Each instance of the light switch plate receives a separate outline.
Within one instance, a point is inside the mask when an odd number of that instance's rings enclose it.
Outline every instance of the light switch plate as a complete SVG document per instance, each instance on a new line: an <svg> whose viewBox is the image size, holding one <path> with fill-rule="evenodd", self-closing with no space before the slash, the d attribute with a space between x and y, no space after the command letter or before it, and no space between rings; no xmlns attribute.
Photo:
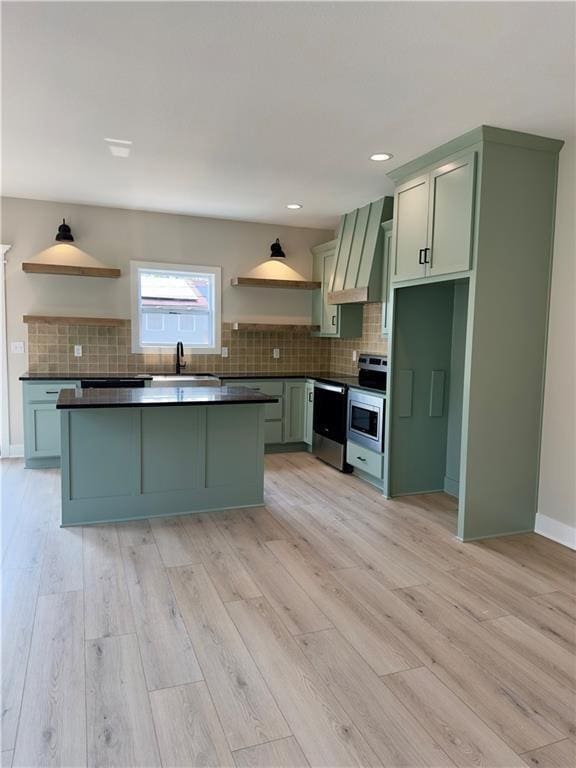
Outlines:
<svg viewBox="0 0 576 768"><path fill-rule="evenodd" d="M25 352L25 345L23 341L13 341L15 342L11 342L10 349L12 354L24 354Z"/></svg>
<svg viewBox="0 0 576 768"><path fill-rule="evenodd" d="M280 349L278 348L273 348L273 358L275 359L279 359L280 357Z"/></svg>
<svg viewBox="0 0 576 768"><path fill-rule="evenodd" d="M74 348L74 356L77 357L82 357L82 345L75 345Z"/></svg>
<svg viewBox="0 0 576 768"><path fill-rule="evenodd" d="M352 353L352 361L355 362L357 361L357 357L358 355L357 350L353 350Z"/></svg>
<svg viewBox="0 0 576 768"><path fill-rule="evenodd" d="M228 349L228 347L222 347L221 350L221 356L224 358L228 358L229 354Z"/></svg>

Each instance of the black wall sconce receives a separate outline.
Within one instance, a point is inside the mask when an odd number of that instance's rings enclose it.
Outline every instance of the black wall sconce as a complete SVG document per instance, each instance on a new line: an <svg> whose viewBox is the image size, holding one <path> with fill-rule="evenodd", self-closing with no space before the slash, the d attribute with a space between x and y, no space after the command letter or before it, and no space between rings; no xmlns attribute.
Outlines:
<svg viewBox="0 0 576 768"><path fill-rule="evenodd" d="M55 238L56 241L61 242L74 242L74 238L71 232L70 226L66 224L65 220L64 218L62 224L58 228L58 232Z"/></svg>
<svg viewBox="0 0 576 768"><path fill-rule="evenodd" d="M270 248L271 248L270 258L286 258L286 256L282 249L280 242L278 237L275 242L271 244Z"/></svg>

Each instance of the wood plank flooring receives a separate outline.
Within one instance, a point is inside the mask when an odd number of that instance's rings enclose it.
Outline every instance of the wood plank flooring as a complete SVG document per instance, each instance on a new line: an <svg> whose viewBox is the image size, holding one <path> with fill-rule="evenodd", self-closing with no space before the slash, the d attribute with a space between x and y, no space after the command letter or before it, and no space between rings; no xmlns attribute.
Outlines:
<svg viewBox="0 0 576 768"><path fill-rule="evenodd" d="M73 529L59 528L59 471L24 469L21 460L1 461L3 533L2 698L2 766L25 768L60 766L287 768L329 768L359 766L419 768L572 768L576 763L576 553L534 534L466 544L455 539L455 501L440 493L386 501L375 489L352 476L344 476L305 453L266 456L266 507Z"/></svg>

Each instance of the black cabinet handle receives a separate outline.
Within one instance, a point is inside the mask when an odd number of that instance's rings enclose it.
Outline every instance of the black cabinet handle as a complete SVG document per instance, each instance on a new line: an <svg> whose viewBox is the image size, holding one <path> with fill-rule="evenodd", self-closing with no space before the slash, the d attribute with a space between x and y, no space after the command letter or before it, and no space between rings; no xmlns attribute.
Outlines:
<svg viewBox="0 0 576 768"><path fill-rule="evenodd" d="M336 316L332 316L331 321L332 326L335 326L336 324Z"/></svg>
<svg viewBox="0 0 576 768"><path fill-rule="evenodd" d="M420 249L419 252L419 264L422 265L424 264L423 259L423 255L424 249Z"/></svg>
<svg viewBox="0 0 576 768"><path fill-rule="evenodd" d="M308 401L312 403L313 401L313 392L309 392L308 395Z"/></svg>
<svg viewBox="0 0 576 768"><path fill-rule="evenodd" d="M366 459L364 457L358 456L356 458L361 461L364 462L366 462Z"/></svg>
<svg viewBox="0 0 576 768"><path fill-rule="evenodd" d="M428 247L427 247L423 249L424 259L424 264L430 264L430 262L428 258L428 253L429 253L431 249Z"/></svg>
<svg viewBox="0 0 576 768"><path fill-rule="evenodd" d="M59 390L55 390L51 391L52 390L48 390L47 389L46 394L59 394Z"/></svg>

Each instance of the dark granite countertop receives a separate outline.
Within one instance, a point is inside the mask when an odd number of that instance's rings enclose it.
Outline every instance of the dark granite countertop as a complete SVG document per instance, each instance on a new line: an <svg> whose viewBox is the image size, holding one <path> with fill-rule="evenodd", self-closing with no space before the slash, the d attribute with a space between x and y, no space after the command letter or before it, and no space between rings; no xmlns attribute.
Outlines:
<svg viewBox="0 0 576 768"><path fill-rule="evenodd" d="M56 409L65 409L177 406L243 404L273 403L278 402L276 398L245 387L174 387L140 388L110 388L106 389L62 390L58 398Z"/></svg>
<svg viewBox="0 0 576 768"><path fill-rule="evenodd" d="M344 385L348 387L370 391L383 392L381 390L359 384L358 377L331 372L319 371L305 371L297 373L217 373L210 374L224 382L228 380L239 380L243 379L250 380L299 379L311 379ZM101 374L59 374L31 373L27 372L20 376L20 380L40 381L95 379L136 379L151 380L154 375L166 375L166 373L156 374L149 373L143 374L125 373Z"/></svg>
<svg viewBox="0 0 576 768"><path fill-rule="evenodd" d="M72 380L76 381L88 379L132 379L151 380L154 374L118 373L79 373L75 374L65 373L34 373L26 372L18 378L22 381L41 381Z"/></svg>

